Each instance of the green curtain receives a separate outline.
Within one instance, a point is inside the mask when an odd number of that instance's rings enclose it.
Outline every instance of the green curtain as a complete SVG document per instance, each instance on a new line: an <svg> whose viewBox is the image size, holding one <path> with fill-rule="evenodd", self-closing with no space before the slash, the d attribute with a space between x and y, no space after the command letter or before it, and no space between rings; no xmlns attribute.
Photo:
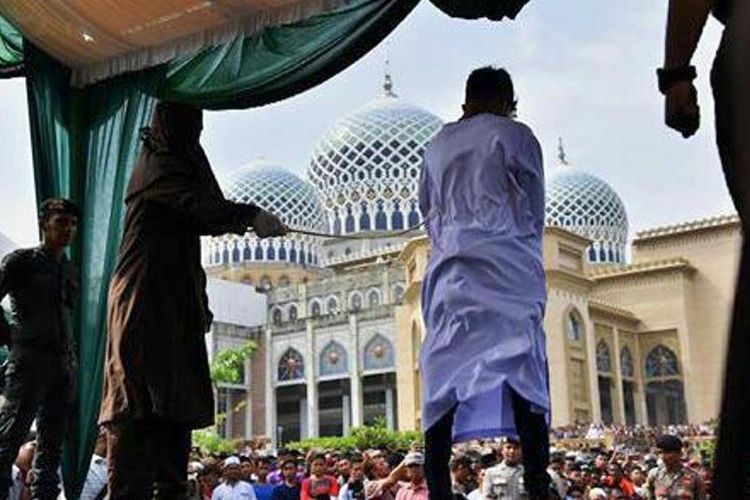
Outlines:
<svg viewBox="0 0 750 500"><path fill-rule="evenodd" d="M8 22L0 16L0 78L14 77L20 75L23 69L23 38L20 32Z"/></svg>
<svg viewBox="0 0 750 500"><path fill-rule="evenodd" d="M452 17L468 19L474 19L487 18L491 20L499 21L506 17L513 19L529 0L431 0L432 3L442 11Z"/></svg>
<svg viewBox="0 0 750 500"><path fill-rule="evenodd" d="M208 48L195 55L178 59L168 64L167 75L160 96L167 100L193 103L208 109L232 109L259 106L287 98L315 86L343 70L368 52L390 33L416 6L420 0L352 0L348 5L333 12L320 15L299 23L266 29L262 34L248 38L239 38L222 46Z"/></svg>
<svg viewBox="0 0 750 500"><path fill-rule="evenodd" d="M163 75L159 68L126 75L80 90L69 87L69 71L27 42L25 54L32 142L38 201L53 196L67 196L78 202L82 209L78 238L72 250L72 257L80 266L82 285L77 328L75 334L79 367L77 375L77 401L66 441L63 468L68 499L77 499L87 473L96 435L96 423L101 397L104 355L106 340L106 308L109 277L113 271L122 231L125 188L138 151L140 129L148 123L155 98L157 86Z"/></svg>
<svg viewBox="0 0 750 500"><path fill-rule="evenodd" d="M96 433L96 421L100 404L106 331L107 284L114 267L122 230L124 191L137 154L140 128L148 122L156 94L165 99L180 100L215 109L259 106L298 93L326 79L350 64L377 44L413 9L418 0L354 0L336 12L293 25L270 29L256 36L211 49L164 66L125 75L82 89L71 89L67 69L27 42L23 59L26 71L34 164L38 201L54 195L71 197L82 205L83 213L77 240L71 254L80 267L83 285L76 335L78 350L78 398L71 428L66 443L63 469L68 500L77 499L88 469Z"/></svg>

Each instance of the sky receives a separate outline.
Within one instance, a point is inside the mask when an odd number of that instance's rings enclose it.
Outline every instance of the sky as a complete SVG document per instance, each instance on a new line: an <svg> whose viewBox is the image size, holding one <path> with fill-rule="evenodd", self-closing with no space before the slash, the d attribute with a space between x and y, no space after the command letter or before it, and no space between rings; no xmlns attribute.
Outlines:
<svg viewBox="0 0 750 500"><path fill-rule="evenodd" d="M734 212L722 176L714 142L712 102L709 84L709 68L720 37L720 25L711 20L694 59L703 126L689 141L663 126L663 100L656 88L655 68L661 65L667 1L631 0L625 6L599 0L531 0L515 21L498 23L450 19L425 0L385 41L351 67L321 85L295 97L257 109L206 113L203 143L219 177L262 157L305 177L310 153L321 136L340 118L381 95L385 63L388 58L395 92L403 99L450 121L459 117L465 79L473 68L489 64L505 67L511 72L519 101L518 118L532 127L543 147L548 174L556 168L558 137L563 137L568 163L585 169L606 180L626 203L632 238L637 230ZM33 178L24 81L0 79L0 231L20 245L32 245L36 240Z"/></svg>

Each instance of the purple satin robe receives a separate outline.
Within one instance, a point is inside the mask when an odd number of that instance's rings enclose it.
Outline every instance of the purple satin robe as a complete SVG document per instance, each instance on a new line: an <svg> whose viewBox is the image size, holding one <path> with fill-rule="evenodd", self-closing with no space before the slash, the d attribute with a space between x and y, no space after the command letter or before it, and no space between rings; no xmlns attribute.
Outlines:
<svg viewBox="0 0 750 500"><path fill-rule="evenodd" d="M422 286L422 307L426 333L420 357L423 384L422 417L424 429L428 429L452 408L457 406L453 430L453 441L516 434L511 402L511 388L532 404L532 410L549 415L550 405L543 317L546 300L546 291L542 252L545 206L543 162L539 145L530 128L514 120L490 114L480 114L445 126L431 142L425 154L420 183L420 208L427 221L427 230L431 244L431 254Z"/></svg>

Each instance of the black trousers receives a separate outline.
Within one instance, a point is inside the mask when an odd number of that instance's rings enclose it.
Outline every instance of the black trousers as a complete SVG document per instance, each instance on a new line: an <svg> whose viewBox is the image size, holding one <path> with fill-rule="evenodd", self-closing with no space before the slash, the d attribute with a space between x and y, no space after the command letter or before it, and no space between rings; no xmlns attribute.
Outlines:
<svg viewBox="0 0 750 500"><path fill-rule="evenodd" d="M514 417L522 449L524 469L524 481L530 500L548 500L550 479L546 471L549 461L549 438L548 427L544 415L531 412L530 403L512 390L512 401ZM425 432L425 470L430 500L449 500L453 498L451 477L449 467L452 448L452 429L455 413L455 407Z"/></svg>
<svg viewBox="0 0 750 500"><path fill-rule="evenodd" d="M17 345L12 348L5 374L5 400L0 411L0 499L6 499L11 481L11 468L18 455L19 447L25 442L35 417L37 422L37 446L33 461L33 480L31 486L31 498L35 500L55 500L60 492L59 468L61 463L62 447L75 397L75 364L71 354L50 348L35 348Z"/></svg>
<svg viewBox="0 0 750 500"><path fill-rule="evenodd" d="M155 417L127 420L107 424L108 466L108 487L110 500L144 500L154 498L162 500L185 500L187 493L187 469L191 438L190 428L184 424L169 421Z"/></svg>

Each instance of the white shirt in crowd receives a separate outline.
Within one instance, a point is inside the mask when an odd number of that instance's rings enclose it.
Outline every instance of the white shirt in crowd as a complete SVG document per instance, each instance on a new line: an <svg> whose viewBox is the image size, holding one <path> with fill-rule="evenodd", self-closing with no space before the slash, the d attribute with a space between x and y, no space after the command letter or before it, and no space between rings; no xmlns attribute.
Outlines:
<svg viewBox="0 0 750 500"><path fill-rule="evenodd" d="M91 459L90 466L86 479L81 492L80 500L95 500L97 497L107 485L107 458L94 454Z"/></svg>
<svg viewBox="0 0 750 500"><path fill-rule="evenodd" d="M13 463L11 474L12 483L9 489L8 500L19 500L21 496L24 486L24 482L21 474L21 470Z"/></svg>
<svg viewBox="0 0 750 500"><path fill-rule="evenodd" d="M225 482L222 483L214 489L212 496L212 500L257 500L251 484L243 481L239 481L235 485L231 485Z"/></svg>

